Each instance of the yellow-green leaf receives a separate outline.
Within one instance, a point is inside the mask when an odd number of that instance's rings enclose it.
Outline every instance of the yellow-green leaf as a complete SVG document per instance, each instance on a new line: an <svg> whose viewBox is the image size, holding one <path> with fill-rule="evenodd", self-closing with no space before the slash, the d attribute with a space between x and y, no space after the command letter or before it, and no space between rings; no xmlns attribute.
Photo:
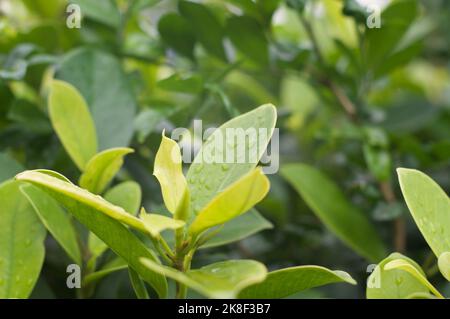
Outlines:
<svg viewBox="0 0 450 319"><path fill-rule="evenodd" d="M189 230L191 234L196 235L211 227L222 224L246 212L256 204L263 199L269 190L270 184L268 179L263 173L261 169L257 168L244 176L236 182L228 187L220 193L208 204L200 211L191 225Z"/></svg>
<svg viewBox="0 0 450 319"><path fill-rule="evenodd" d="M427 279L423 273L419 271L416 267L407 261L403 259L396 259L389 262L384 266L384 270L395 270L399 269L407 272L413 276L427 288L435 295L439 298L445 299L444 298L437 290Z"/></svg>
<svg viewBox="0 0 450 319"><path fill-rule="evenodd" d="M172 218L157 214L147 214L143 209L140 216L140 217L144 224L144 225L148 231L153 237L158 238L161 232L168 229L176 230L184 226L185 222L181 220L177 220Z"/></svg>
<svg viewBox="0 0 450 319"><path fill-rule="evenodd" d="M44 190L66 208L77 219L108 245L108 247L125 260L129 266L135 270L140 276L154 288L160 297L165 297L167 294L167 283L165 277L146 268L139 262L139 258L144 257L158 262L156 255L135 235L128 228L121 224L121 222L145 232L147 232L141 220L126 212L121 208L110 203L99 196L91 193L74 185L49 175L31 171L26 171L16 176L18 180L29 182Z"/></svg>
<svg viewBox="0 0 450 319"><path fill-rule="evenodd" d="M182 170L182 160L179 147L177 143L169 138L165 137L163 132L161 143L155 158L154 171L153 173L158 180L160 184L165 205L172 214L176 214L177 210L184 201L189 201L187 183Z"/></svg>
<svg viewBox="0 0 450 319"><path fill-rule="evenodd" d="M188 271L184 273L172 268L160 265L146 258L141 258L141 262L147 267L153 271L158 272L183 284L209 298L222 298L226 299L233 298L237 298L240 291L249 286L261 282L266 278L267 270L265 266L257 261L249 260L232 260L211 264L198 269Z"/></svg>
<svg viewBox="0 0 450 319"><path fill-rule="evenodd" d="M53 126L62 144L67 152L79 169L83 171L88 162L97 152L97 138L96 131L93 120L85 101L79 92L71 85L63 81L53 80L48 99L48 106L50 118Z"/></svg>
<svg viewBox="0 0 450 319"><path fill-rule="evenodd" d="M0 185L0 277L0 299L7 298L28 298L39 276L44 259L45 252L44 241L46 233L45 228L40 222L29 202L19 190L20 183L16 181L7 181Z"/></svg>
<svg viewBox="0 0 450 319"><path fill-rule="evenodd" d="M385 265L394 260L404 260L414 267L423 275L425 275L419 265L409 258L398 253L393 253L383 260L374 268L367 281L367 286L366 295L368 299L400 299L407 298L413 294L420 293L427 293L430 291L417 278L409 273L399 269L387 270L385 269Z"/></svg>
<svg viewBox="0 0 450 319"><path fill-rule="evenodd" d="M135 151L129 148L113 148L101 152L92 157L87 164L83 173L80 178L79 185L93 193L97 194L101 194L120 169L123 163L124 156Z"/></svg>
<svg viewBox="0 0 450 319"><path fill-rule="evenodd" d="M348 273L341 271L334 271L323 267L307 265L287 268L270 272L267 277L263 282L245 288L239 295L240 298L253 299L266 299L283 298L301 291L328 284L335 283L344 282L354 285L357 283Z"/></svg>
<svg viewBox="0 0 450 319"><path fill-rule="evenodd" d="M450 199L441 187L427 175L417 170L401 168L397 169L401 189L406 202L413 218L422 234L435 255L439 257L442 253L450 251Z"/></svg>

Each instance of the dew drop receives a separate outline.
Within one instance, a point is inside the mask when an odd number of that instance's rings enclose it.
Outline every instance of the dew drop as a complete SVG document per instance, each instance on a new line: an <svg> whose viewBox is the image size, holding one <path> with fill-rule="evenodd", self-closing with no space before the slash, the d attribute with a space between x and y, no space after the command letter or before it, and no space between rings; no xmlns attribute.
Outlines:
<svg viewBox="0 0 450 319"><path fill-rule="evenodd" d="M221 168L223 172L224 171L228 171L229 167L229 165L227 164L222 164Z"/></svg>

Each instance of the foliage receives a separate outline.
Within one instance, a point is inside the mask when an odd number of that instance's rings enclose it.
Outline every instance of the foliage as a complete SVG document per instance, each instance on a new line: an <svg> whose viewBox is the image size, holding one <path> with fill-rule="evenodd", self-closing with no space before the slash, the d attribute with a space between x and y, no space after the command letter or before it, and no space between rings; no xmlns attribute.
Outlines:
<svg viewBox="0 0 450 319"><path fill-rule="evenodd" d="M164 0L83 0L7 1L0 2L0 242L0 298L120 298L191 297L264 298L305 297L438 298L450 296L450 208L448 196L450 163L449 32L450 11L448 1L391 0L373 2L381 5L380 29L368 26L376 18L363 1L293 0ZM269 130L269 136L258 135L257 159L261 158L272 137L280 143L271 158L281 164L276 174L264 175L265 162L205 163L200 160L216 151L214 140L228 128L246 129L255 127ZM66 286L67 264L81 265L82 289L70 289ZM81 6L80 28L67 27L74 12L66 12L69 3ZM196 119L202 119L204 128L222 125L206 138L196 135ZM182 126L192 134L176 140L169 137ZM187 150L199 151L190 165L181 160ZM223 145L219 152L230 152L235 146L234 141ZM245 141L245 150L254 150L254 141Z"/></svg>

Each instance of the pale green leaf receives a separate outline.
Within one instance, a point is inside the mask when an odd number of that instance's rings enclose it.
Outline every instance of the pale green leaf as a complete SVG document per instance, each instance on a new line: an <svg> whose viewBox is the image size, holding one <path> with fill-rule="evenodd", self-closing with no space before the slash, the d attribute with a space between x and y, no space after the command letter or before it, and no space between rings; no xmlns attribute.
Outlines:
<svg viewBox="0 0 450 319"><path fill-rule="evenodd" d="M122 166L124 156L135 151L129 148L113 148L101 152L92 157L86 165L83 173L80 178L79 185L93 193L97 194L101 194Z"/></svg>
<svg viewBox="0 0 450 319"><path fill-rule="evenodd" d="M422 283L423 286L427 288L435 295L439 298L445 299L437 290L427 279L423 273L423 272L419 271L417 267L406 260L402 259L395 259L385 264L384 269L385 271L394 270L402 270L410 274L415 277L418 281Z"/></svg>
<svg viewBox="0 0 450 319"><path fill-rule="evenodd" d="M93 194L74 185L48 175L31 171L27 171L15 176L19 180L29 182L43 189L61 204L83 224L88 228L111 248L115 253L121 257L147 282L155 289L160 297L165 297L167 294L167 283L164 277L157 273L150 271L139 262L139 257L144 257L157 261L155 255L126 227L119 222L122 222L145 232L145 228L140 220L126 212L120 207L113 205L102 198Z"/></svg>
<svg viewBox="0 0 450 319"><path fill-rule="evenodd" d="M249 286L261 282L266 278L267 272L266 267L262 264L256 261L250 260L231 260L212 264L195 270L191 270L185 273L179 271L175 269L157 264L149 259L143 258L140 260L145 266L152 270L163 274L183 284L209 298L237 298L240 291Z"/></svg>
<svg viewBox="0 0 450 319"><path fill-rule="evenodd" d="M169 138L165 137L163 132L161 143L155 158L154 170L153 173L158 180L160 184L165 205L172 214L175 214L182 203L184 199L189 200L184 196L189 196L188 193L187 183L182 170L182 160L179 147L177 143Z"/></svg>
<svg viewBox="0 0 450 319"><path fill-rule="evenodd" d="M411 295L417 293L429 293L428 288L423 285L418 279L409 273L402 270L385 270L385 265L391 261L400 259L407 262L417 269L418 272L425 275L419 265L409 258L398 253L393 253L383 260L374 268L367 281L366 295L368 299L399 299L406 298Z"/></svg>
<svg viewBox="0 0 450 319"><path fill-rule="evenodd" d="M239 295L240 298L255 299L266 299L283 298L301 291L333 283L343 282L355 285L356 281L347 273L342 271L335 271L319 266L299 266L273 271L268 274L266 279L262 282L245 288Z"/></svg>
<svg viewBox="0 0 450 319"><path fill-rule="evenodd" d="M258 212L254 208L249 211L225 223L220 229L217 234L203 244L200 248L206 248L215 247L231 243L237 241L241 240L254 234L260 231L273 228L273 225L267 220Z"/></svg>
<svg viewBox="0 0 450 319"><path fill-rule="evenodd" d="M121 21L120 12L116 6L115 1L109 0L98 0L94 1L88 0L70 0L71 3L74 3L80 6L80 10L83 16L85 16L95 21L111 27L115 28L119 26Z"/></svg>
<svg viewBox="0 0 450 319"><path fill-rule="evenodd" d="M367 217L356 207L351 204L345 197L343 193L334 182L315 168L305 164L292 164L282 167L281 173L285 179L289 181L300 194L308 205L327 227L356 252L370 260L377 261L381 260L385 254L385 249L382 241Z"/></svg>
<svg viewBox="0 0 450 319"><path fill-rule="evenodd" d="M140 217L149 233L155 238L158 238L162 231L170 229L175 230L180 228L184 226L185 222L181 220L177 220L172 218L157 214L147 214L143 209L140 215Z"/></svg>
<svg viewBox="0 0 450 319"><path fill-rule="evenodd" d="M449 281L450 281L450 252L445 252L440 255L438 259L438 266L442 275Z"/></svg>
<svg viewBox="0 0 450 319"><path fill-rule="evenodd" d="M187 174L188 183L191 194L191 203L195 213L199 211L217 195L230 185L255 168L258 162L266 148L273 133L277 115L275 106L269 104L265 104L249 112L234 118L220 126L205 142L191 165ZM254 162L242 157L250 154L254 154ZM227 130L236 134L227 136ZM232 161L227 161L227 156L231 157ZM219 161L214 160L217 155ZM237 162L238 158L241 162Z"/></svg>
<svg viewBox="0 0 450 319"><path fill-rule="evenodd" d="M79 265L82 264L81 254L77 239L77 235L70 218L67 214L55 200L46 193L33 185L27 184L29 185L22 185L20 188L22 192L27 198L42 222L55 239L73 261Z"/></svg>
<svg viewBox="0 0 450 319"><path fill-rule="evenodd" d="M95 126L88 108L85 101L77 89L68 83L61 81L55 80L52 82L48 100L48 106L50 118L53 126L62 144L69 155L80 170L84 170L87 163L97 152L97 138Z"/></svg>
<svg viewBox="0 0 450 319"><path fill-rule="evenodd" d="M438 258L442 253L450 251L450 200L447 194L440 188L438 184L425 174L417 170L401 168L397 169L401 189L407 205L416 224L430 247Z"/></svg>
<svg viewBox="0 0 450 319"><path fill-rule="evenodd" d="M268 179L263 173L261 169L257 168L250 172L234 183L230 185L218 195L200 211L195 219L190 226L189 231L192 235L197 235L207 229L224 223L246 212L265 197L269 190L270 184Z"/></svg>
<svg viewBox="0 0 450 319"><path fill-rule="evenodd" d="M45 252L44 243L46 232L28 201L19 190L20 183L16 181L8 181L0 185L0 295L0 299L5 298L27 298L33 290L39 276L44 259Z"/></svg>
<svg viewBox="0 0 450 319"><path fill-rule="evenodd" d="M140 277L133 269L129 268L129 275L132 286L138 299L150 299L149 295L144 283Z"/></svg>

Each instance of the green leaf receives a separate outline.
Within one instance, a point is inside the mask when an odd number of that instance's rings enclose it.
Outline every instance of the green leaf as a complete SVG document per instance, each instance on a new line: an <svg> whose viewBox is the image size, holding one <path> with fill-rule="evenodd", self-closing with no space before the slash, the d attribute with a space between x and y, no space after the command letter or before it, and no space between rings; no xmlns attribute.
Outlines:
<svg viewBox="0 0 450 319"><path fill-rule="evenodd" d="M195 74L193 75L183 76L177 73L157 82L159 87L166 90L175 92L197 94L201 92L203 88L203 80L200 76Z"/></svg>
<svg viewBox="0 0 450 319"><path fill-rule="evenodd" d="M179 11L191 25L195 33L198 40L207 51L223 60L227 60L223 44L224 29L220 22L210 10L204 5L189 1L179 1Z"/></svg>
<svg viewBox="0 0 450 319"><path fill-rule="evenodd" d="M406 32L418 14L418 5L416 0L398 0L391 3L381 14L380 20L381 22L381 28L366 28L366 42L367 46L364 51L366 55L367 66L372 70L376 70L379 66L383 65L385 61L389 61L390 56L395 50L400 43Z"/></svg>
<svg viewBox="0 0 450 319"><path fill-rule="evenodd" d="M61 142L69 155L80 170L84 170L87 163L97 152L97 140L96 129L90 113L85 101L76 88L69 84L62 81L54 80L51 85L48 101L49 114L52 124Z"/></svg>
<svg viewBox="0 0 450 319"><path fill-rule="evenodd" d="M385 264L384 269L385 271L394 270L402 270L407 272L416 278L420 282L421 282L423 286L428 288L431 292L439 298L445 299L436 289L426 278L423 272L419 271L416 266L403 259L395 259Z"/></svg>
<svg viewBox="0 0 450 319"><path fill-rule="evenodd" d="M154 288L160 297L165 297L167 294L167 283L164 276L150 271L139 262L139 257L144 257L156 261L157 259L152 251L151 251L126 227L119 222L123 222L145 232L146 230L141 221L123 210L122 208L111 204L100 197L78 187L53 177L44 174L31 171L27 171L15 176L19 180L29 182L43 189L61 204L83 224L110 247L115 253L121 257L147 282Z"/></svg>
<svg viewBox="0 0 450 319"><path fill-rule="evenodd" d="M356 282L348 273L341 271L335 271L319 266L307 266L300 266L287 268L270 272L267 277L263 282L245 288L239 295L240 298L253 299L268 299L283 298L305 290L333 283L345 282L356 286Z"/></svg>
<svg viewBox="0 0 450 319"><path fill-rule="evenodd" d="M269 63L269 59L268 42L263 31L263 28L256 19L248 16L232 16L227 21L226 29L228 36L234 45L245 55L259 64L264 66Z"/></svg>
<svg viewBox="0 0 450 319"><path fill-rule="evenodd" d="M46 232L28 201L19 190L20 183L15 181L8 181L0 185L0 277L0 298L27 298L33 290L39 276L44 259L45 252L44 243Z"/></svg>
<svg viewBox="0 0 450 319"><path fill-rule="evenodd" d="M187 174L188 186L191 193L191 205L195 213L199 211L215 197L219 193L246 174L254 169L266 148L273 133L277 115L275 106L269 104L265 104L249 112L236 117L225 123L215 131L205 142L191 165ZM215 161L217 160L210 161L210 156L221 155L224 157L231 155L232 161L224 160ZM239 158L240 155L255 154L255 160L251 161L247 159ZM227 135L227 130L235 133L235 135ZM239 163L237 159L243 159Z"/></svg>
<svg viewBox="0 0 450 319"><path fill-rule="evenodd" d="M385 254L385 248L380 238L366 216L356 207L352 205L334 182L315 168L305 164L290 164L282 167L281 172L282 176L293 185L297 192L299 192L308 205L327 227L349 246L361 255L370 260L377 261L382 259Z"/></svg>
<svg viewBox="0 0 450 319"><path fill-rule="evenodd" d="M189 228L189 232L195 236L207 229L224 223L246 212L265 197L269 190L270 186L269 180L263 173L261 169L257 168L229 186L219 194L199 212L197 216Z"/></svg>
<svg viewBox="0 0 450 319"><path fill-rule="evenodd" d="M416 277L402 270L386 270L384 266L391 261L401 259L413 265L423 276L424 274L419 265L409 258L398 253L393 253L379 263L369 277L367 283L366 295L368 299L397 299L406 298L412 294L417 293L428 293L429 291Z"/></svg>
<svg viewBox="0 0 450 319"><path fill-rule="evenodd" d="M158 25L158 31L164 42L166 42L168 46L172 47L175 51L192 59L194 58L193 52L196 40L194 32L191 25L188 20L177 14L173 13L168 13L160 18Z"/></svg>
<svg viewBox="0 0 450 319"><path fill-rule="evenodd" d="M76 232L68 215L59 205L54 199L38 188L29 184L20 186L21 191L27 198L42 222L55 239L61 246L68 255L76 264L81 265L82 263L81 254L77 239Z"/></svg>
<svg viewBox="0 0 450 319"><path fill-rule="evenodd" d="M121 207L127 212L133 215L136 215L141 205L141 201L142 193L140 186L136 182L132 181L127 181L116 185L105 193L104 198L109 202L117 206Z"/></svg>
<svg viewBox="0 0 450 319"><path fill-rule="evenodd" d="M23 166L22 165L5 153L0 153L0 184L8 179L12 178L18 173L24 170Z"/></svg>
<svg viewBox="0 0 450 319"><path fill-rule="evenodd" d="M133 269L129 268L129 275L132 286L138 299L150 299L149 295L144 283L140 277Z"/></svg>
<svg viewBox="0 0 450 319"><path fill-rule="evenodd" d="M75 185L56 178L49 175L34 171L26 171L17 175L15 179L20 180L27 181L47 190L57 192L62 196L99 211L108 216L114 219L144 232L147 232L141 221L127 212L121 207L113 205L101 197L93 194Z"/></svg>
<svg viewBox="0 0 450 319"><path fill-rule="evenodd" d="M111 181L122 166L124 156L135 151L129 148L113 148L101 152L92 157L86 165L83 173L80 178L79 185L93 193L97 194L101 194Z"/></svg>
<svg viewBox="0 0 450 319"><path fill-rule="evenodd" d="M122 208L127 212L135 216L141 204L141 191L140 186L136 183L132 181L128 181L117 185L106 192L104 196L105 200L113 204ZM93 258L99 257L108 247L104 242L91 232L88 238L88 246Z"/></svg>
<svg viewBox="0 0 450 319"><path fill-rule="evenodd" d="M257 261L249 260L231 260L212 264L195 270L191 270L185 273L179 271L172 268L160 265L146 258L142 258L141 261L145 266L152 270L163 274L183 284L209 298L218 298L225 299L236 298L241 290L253 284L263 281L266 277L267 271L265 266Z"/></svg>
<svg viewBox="0 0 450 319"><path fill-rule="evenodd" d="M450 280L450 252L445 252L440 255L438 259L438 266L441 273L449 282Z"/></svg>
<svg viewBox="0 0 450 319"><path fill-rule="evenodd" d="M161 232L168 229L176 230L184 226L185 222L181 220L177 220L172 218L157 214L147 214L143 209L140 216L140 217L149 233L155 238L159 237Z"/></svg>
<svg viewBox="0 0 450 319"><path fill-rule="evenodd" d="M187 183L182 170L182 161L180 149L177 143L169 138L165 137L163 132L161 143L157 153L155 157L155 161L153 174L158 180L160 184L164 202L167 208L172 214L176 213L178 209L184 209L180 206L185 206L183 202L189 202L189 191L187 187Z"/></svg>
<svg viewBox="0 0 450 319"><path fill-rule="evenodd" d="M375 147L365 144L363 148L364 157L368 167L370 171L373 175L378 181L387 181L390 179L392 166L392 160L390 155L388 151Z"/></svg>
<svg viewBox="0 0 450 319"><path fill-rule="evenodd" d="M117 28L120 24L121 19L119 11L114 1L110 0L98 0L94 1L88 0L70 0L71 3L78 4L80 8L82 15L87 17L95 21L106 25L110 27Z"/></svg>
<svg viewBox="0 0 450 319"><path fill-rule="evenodd" d="M133 134L133 126L129 124L133 122L136 109L136 104L134 92L132 90L129 79L122 69L121 63L116 57L111 54L89 48L81 48L69 52L63 58L57 72L57 77L70 83L76 87L85 99L90 109L97 130L99 151L115 147L123 147L128 145Z"/></svg>
<svg viewBox="0 0 450 319"><path fill-rule="evenodd" d="M208 248L220 246L241 240L254 234L260 231L273 228L273 225L267 220L258 212L254 208L249 211L239 216L224 224L220 229L216 235L204 243L200 248Z"/></svg>
<svg viewBox="0 0 450 319"><path fill-rule="evenodd" d="M408 207L415 222L430 247L438 258L442 253L450 251L450 199L438 184L425 174L417 170L402 168L398 168L397 171L402 192Z"/></svg>

